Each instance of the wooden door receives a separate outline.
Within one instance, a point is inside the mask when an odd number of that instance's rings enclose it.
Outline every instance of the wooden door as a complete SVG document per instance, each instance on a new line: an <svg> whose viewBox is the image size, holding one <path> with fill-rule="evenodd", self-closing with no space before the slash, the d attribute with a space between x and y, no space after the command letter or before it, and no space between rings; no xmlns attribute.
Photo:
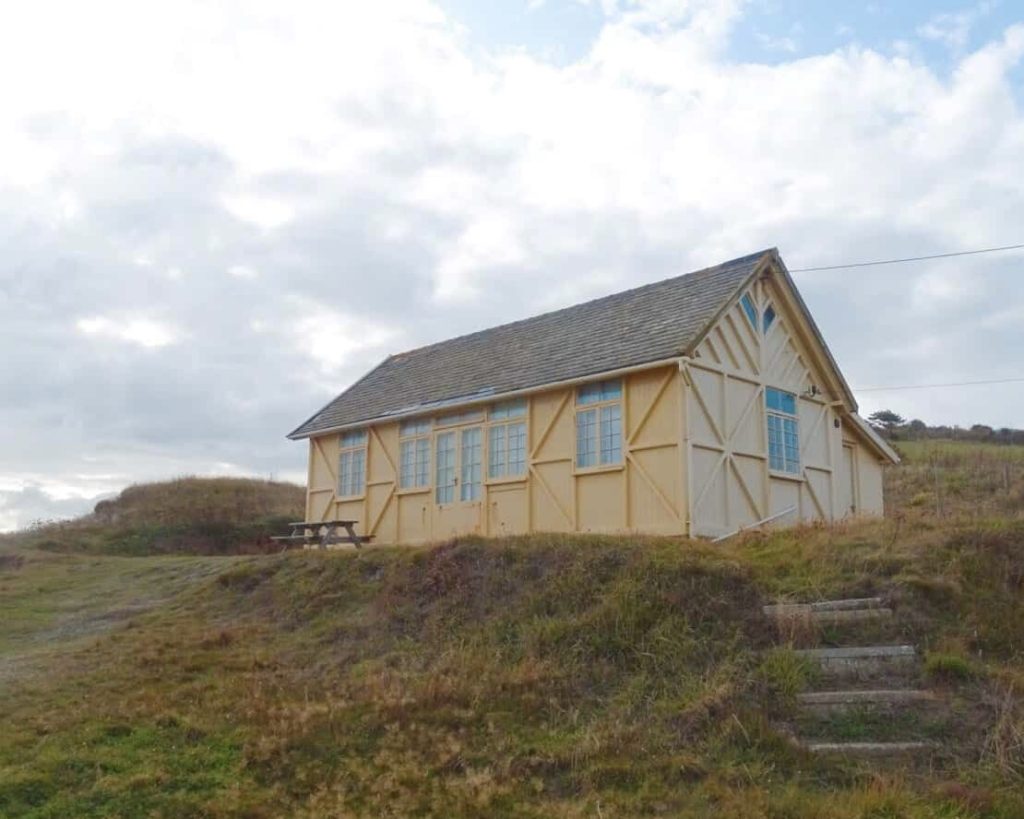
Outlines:
<svg viewBox="0 0 1024 819"><path fill-rule="evenodd" d="M842 464L839 477L839 489L840 517L846 517L853 516L857 512L856 495L856 467L854 446L844 444L842 448Z"/></svg>

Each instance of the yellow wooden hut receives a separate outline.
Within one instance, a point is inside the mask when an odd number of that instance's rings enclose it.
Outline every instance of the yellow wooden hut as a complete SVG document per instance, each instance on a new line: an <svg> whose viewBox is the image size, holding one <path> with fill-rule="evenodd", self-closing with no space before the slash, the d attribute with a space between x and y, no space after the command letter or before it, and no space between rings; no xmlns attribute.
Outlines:
<svg viewBox="0 0 1024 819"><path fill-rule="evenodd" d="M718 537L758 524L777 524L883 514L882 467L899 458L858 415L856 401L776 250L771 249L709 268L575 306L390 356L290 434L291 439L309 439L306 521L355 519L359 533L385 543L423 543L470 532L494 536L533 532L640 533Z"/></svg>

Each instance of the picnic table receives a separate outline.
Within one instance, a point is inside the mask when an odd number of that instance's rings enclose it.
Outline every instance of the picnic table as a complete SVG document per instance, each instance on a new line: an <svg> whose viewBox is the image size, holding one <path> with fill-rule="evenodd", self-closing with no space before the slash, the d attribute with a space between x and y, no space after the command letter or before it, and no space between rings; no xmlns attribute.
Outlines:
<svg viewBox="0 0 1024 819"><path fill-rule="evenodd" d="M288 523L291 529L290 534L285 536L273 536L271 540L287 545L291 543L301 542L305 548L318 548L325 549L332 545L348 543L358 548L373 538L369 535L358 535L355 530L356 520L330 520L328 521L304 521Z"/></svg>

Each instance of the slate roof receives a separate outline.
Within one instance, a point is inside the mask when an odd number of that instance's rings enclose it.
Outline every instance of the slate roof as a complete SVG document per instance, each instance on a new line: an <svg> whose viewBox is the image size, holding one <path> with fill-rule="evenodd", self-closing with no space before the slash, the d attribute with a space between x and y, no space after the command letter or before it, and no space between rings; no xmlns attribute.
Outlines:
<svg viewBox="0 0 1024 819"><path fill-rule="evenodd" d="M708 268L545 314L466 335L389 357L287 436L297 439L346 425L519 390L661 360L685 354L752 275L761 260L776 253L773 248Z"/></svg>

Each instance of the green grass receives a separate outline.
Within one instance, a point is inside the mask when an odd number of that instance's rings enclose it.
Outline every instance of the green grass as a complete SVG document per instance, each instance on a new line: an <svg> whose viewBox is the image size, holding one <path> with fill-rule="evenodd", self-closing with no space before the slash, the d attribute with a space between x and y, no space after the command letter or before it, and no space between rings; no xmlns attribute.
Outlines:
<svg viewBox="0 0 1024 819"><path fill-rule="evenodd" d="M968 462L1004 462L1024 464L1024 446L977 442L961 442L950 440L929 440L907 441L900 440L894 442L901 455L911 462L943 462L950 465L956 465Z"/></svg>
<svg viewBox="0 0 1024 819"><path fill-rule="evenodd" d="M942 682L957 682L971 680L977 675L977 671L970 659L961 655L939 652L930 652L925 659L924 670L929 677Z"/></svg>
<svg viewBox="0 0 1024 819"><path fill-rule="evenodd" d="M933 440L923 441L896 441L896 446L905 462L899 467L887 471L886 498L889 512L899 514L912 523L921 519L944 520L999 518L1005 520L1018 520L1024 517L1024 446Z"/></svg>
<svg viewBox="0 0 1024 819"><path fill-rule="evenodd" d="M1010 519L936 519L923 515L913 526L894 520L747 535L716 545L675 539L545 536L489 541L472 538L424 549L370 548L357 552L135 557L39 548L34 536L5 539L0 551L0 816L306 817L403 816L490 817L910 817L1024 817L1024 588L1024 524ZM901 773L809 758L790 745L776 725L794 719L793 698L813 675L758 615L762 602L780 597L857 596L875 592L896 600L902 634L934 657L962 657L974 673L941 680L962 716L947 769ZM829 730L854 739L882 729L946 738L939 723L879 725L865 714L835 719Z"/></svg>

